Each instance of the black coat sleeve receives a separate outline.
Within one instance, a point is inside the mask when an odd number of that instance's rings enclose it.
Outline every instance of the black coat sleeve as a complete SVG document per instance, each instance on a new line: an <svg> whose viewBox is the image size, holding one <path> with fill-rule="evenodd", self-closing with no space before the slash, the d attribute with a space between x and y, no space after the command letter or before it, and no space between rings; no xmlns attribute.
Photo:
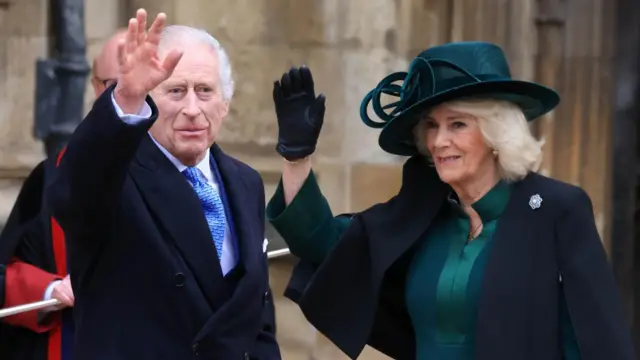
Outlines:
<svg viewBox="0 0 640 360"><path fill-rule="evenodd" d="M153 113L150 117L134 123L127 123L118 114L112 100L113 87L111 87L96 100L92 108L73 134L63 154L55 176L47 187L47 199L52 212L71 240L81 237L87 241L96 241L95 235L99 232L99 228L107 222L118 208L123 184L131 162L142 140L157 118L157 109L151 98L147 97L146 101Z"/></svg>
<svg viewBox="0 0 640 360"><path fill-rule="evenodd" d="M366 253L366 236L361 221L353 214L344 214L337 217L348 217L354 220L344 234L351 240L348 248L343 247L341 252L335 252L323 264L316 264L307 260L300 260L293 269L292 275L285 291L285 296L298 304L308 321L313 325L351 359L357 359L366 344L386 355L398 360L413 360L415 356L415 343L412 325L404 304L404 275L410 254L402 258L390 268L384 280L377 299L366 303L360 303L359 307L349 308L347 314L340 302L345 299L354 300L352 296L346 294L366 294L357 284L342 284L335 281L346 271L357 271L363 274L360 278L366 279L370 271ZM369 313L374 314L373 318L366 317ZM352 322L348 318L359 319Z"/></svg>
<svg viewBox="0 0 640 360"><path fill-rule="evenodd" d="M591 202L587 194L582 189L576 189L566 200L566 204L571 204L560 217L556 225L556 235L560 269L569 312L580 351L583 360L636 360L635 352L631 337L630 327L623 314L622 301L605 251L596 227Z"/></svg>
<svg viewBox="0 0 640 360"><path fill-rule="evenodd" d="M415 356L415 346L413 329L409 315L404 304L404 271L406 271L407 259L403 258L390 270L384 281L375 315L374 321L367 345L396 360L413 360ZM319 267L318 265L308 261L301 260L295 265L284 295L297 304Z"/></svg>
<svg viewBox="0 0 640 360"><path fill-rule="evenodd" d="M100 251L105 240L109 238L110 232L104 230L109 228L112 220L120 209L122 189L131 163L141 142L157 118L157 109L151 98L147 97L146 101L151 110L151 117L132 123L128 123L118 115L112 99L113 87L111 87L96 100L92 108L74 132L63 153L57 171L45 188L47 206L64 231L68 250L70 273L81 273L80 269L89 267L95 259L93 255Z"/></svg>
<svg viewBox="0 0 640 360"><path fill-rule="evenodd" d="M383 282L372 330L367 344L373 348L396 360L414 360L416 347L413 326L405 304L405 297L406 275L411 258L410 252L401 258L389 269Z"/></svg>

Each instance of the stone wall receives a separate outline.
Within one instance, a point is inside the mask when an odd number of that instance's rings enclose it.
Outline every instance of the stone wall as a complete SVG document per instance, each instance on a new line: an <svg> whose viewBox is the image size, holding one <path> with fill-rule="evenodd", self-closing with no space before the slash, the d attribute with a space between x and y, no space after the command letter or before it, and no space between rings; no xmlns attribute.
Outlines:
<svg viewBox="0 0 640 360"><path fill-rule="evenodd" d="M0 218L3 222L11 207L26 173L42 159L42 145L32 138L35 59L46 55L48 50L47 25L48 11L45 0L27 0L23 1L0 2Z"/></svg>

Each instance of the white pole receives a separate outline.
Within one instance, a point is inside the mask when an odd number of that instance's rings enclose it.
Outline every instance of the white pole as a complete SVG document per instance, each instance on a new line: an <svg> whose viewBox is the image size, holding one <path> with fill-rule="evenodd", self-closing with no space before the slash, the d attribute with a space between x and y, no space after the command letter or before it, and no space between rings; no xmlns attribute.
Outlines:
<svg viewBox="0 0 640 360"><path fill-rule="evenodd" d="M2 318L18 314L25 312L37 310L60 304L59 299L52 299L30 303L16 306L4 309L0 309L0 318Z"/></svg>

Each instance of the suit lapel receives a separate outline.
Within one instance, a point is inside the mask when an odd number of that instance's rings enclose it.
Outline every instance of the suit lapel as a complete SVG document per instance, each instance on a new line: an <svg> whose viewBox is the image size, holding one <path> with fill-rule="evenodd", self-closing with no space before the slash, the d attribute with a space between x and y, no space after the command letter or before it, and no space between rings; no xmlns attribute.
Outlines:
<svg viewBox="0 0 640 360"><path fill-rule="evenodd" d="M222 152L218 146L214 145L211 150L212 157L215 159L224 187L233 222L239 256L238 266L242 267L245 273L238 283L236 288L230 300L223 304L214 315L210 318L196 337L196 342L206 336L226 333L235 326L235 314L246 310L244 306L256 296L256 289L260 289L261 281L268 280L268 275L259 276L258 271L265 271L259 266L266 263L259 258L262 254L260 246L252 241L263 239L257 228L256 215L260 213L257 208L256 191L246 181L235 161Z"/></svg>
<svg viewBox="0 0 640 360"><path fill-rule="evenodd" d="M532 253L531 248L534 244L531 239L536 232L536 215L545 209L534 210L529 205L529 199L533 195L527 179L513 185L512 193L506 208L498 222L492 241L492 246L484 277L492 280L486 282L485 286L489 286L497 279L514 277L513 269L529 270L527 266L531 263ZM520 273L521 277L527 273Z"/></svg>
<svg viewBox="0 0 640 360"><path fill-rule="evenodd" d="M203 213L198 197L182 174L178 170L153 142L148 135L141 144L131 168L132 176L147 203L151 213L156 217L156 223L159 228L168 234L175 244L178 250L194 275L201 289L211 305L215 303L217 285L222 279L221 270L209 228Z"/></svg>
<svg viewBox="0 0 640 360"><path fill-rule="evenodd" d="M537 175L531 173L526 179L514 184L510 200L497 225L483 277L482 294L479 300L477 328L484 330L478 333L478 348L476 354L492 353L490 348L497 346L495 339L511 339L499 345L509 347L505 353L515 354L524 350L527 344L517 341L528 341L529 337L525 332L526 327L521 325L527 323L530 299L535 298L535 294L531 293L536 249L536 241L545 238L538 235L543 229L539 216L546 210L544 208L533 210L529 204L529 199L536 192L531 180Z"/></svg>
<svg viewBox="0 0 640 360"><path fill-rule="evenodd" d="M236 236L239 262L247 272L252 272L258 263L256 249L256 244L252 244L252 240L257 237L255 226L255 217L258 213L255 191L246 183L246 179L240 174L237 164L230 158L215 144L211 150L212 156L216 162L224 187L233 222L233 229Z"/></svg>

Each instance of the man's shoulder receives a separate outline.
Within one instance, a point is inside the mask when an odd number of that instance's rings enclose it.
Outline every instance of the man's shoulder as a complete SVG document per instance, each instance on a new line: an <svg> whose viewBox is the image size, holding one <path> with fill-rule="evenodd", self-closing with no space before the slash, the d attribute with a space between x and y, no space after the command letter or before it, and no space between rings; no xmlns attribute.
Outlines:
<svg viewBox="0 0 640 360"><path fill-rule="evenodd" d="M235 157L223 152L221 152L228 162L234 165L238 175L245 179L250 181L251 184L255 184L261 186L263 186L262 178L258 170L257 170L248 164L242 161Z"/></svg>

